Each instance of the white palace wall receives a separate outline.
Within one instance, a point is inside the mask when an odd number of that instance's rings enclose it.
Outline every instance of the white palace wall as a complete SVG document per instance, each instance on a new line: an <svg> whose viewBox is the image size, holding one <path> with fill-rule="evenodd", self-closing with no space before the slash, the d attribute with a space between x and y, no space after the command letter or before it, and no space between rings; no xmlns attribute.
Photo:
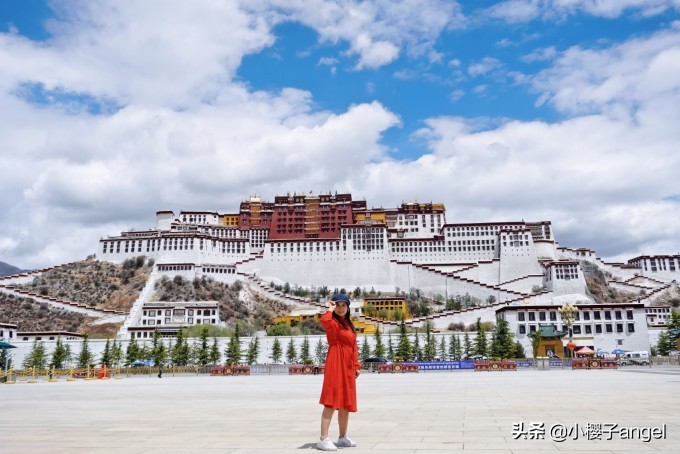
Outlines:
<svg viewBox="0 0 680 454"><path fill-rule="evenodd" d="M503 289L511 290L516 292L527 293L531 293L534 287L543 287L545 280L543 275L531 275L508 282L501 285Z"/></svg>
<svg viewBox="0 0 680 454"><path fill-rule="evenodd" d="M459 277L469 279L489 285L493 286L499 284L500 270L500 262L497 258L491 261L483 261L478 263L477 266L471 267L455 274Z"/></svg>

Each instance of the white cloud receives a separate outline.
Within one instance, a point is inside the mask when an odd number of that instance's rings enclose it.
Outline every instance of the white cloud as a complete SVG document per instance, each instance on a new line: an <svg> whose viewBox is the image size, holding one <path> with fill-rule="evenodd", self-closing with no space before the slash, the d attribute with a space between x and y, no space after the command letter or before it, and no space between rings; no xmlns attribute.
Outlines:
<svg viewBox="0 0 680 454"><path fill-rule="evenodd" d="M463 90L457 89L452 91L449 97L451 101L455 103L456 102L461 98L463 97L465 93Z"/></svg>
<svg viewBox="0 0 680 454"><path fill-rule="evenodd" d="M676 253L680 234L680 207L676 182L680 161L677 146L680 141L680 96L678 34L677 26L647 37L635 39L601 50L570 49L557 55L553 66L528 81L569 117L557 123L508 121L498 126L452 117L431 118L416 137L425 140L431 152L412 162L379 162L368 167L358 190L378 197L377 204L403 197L400 188L382 187L377 183L397 174L409 175L410 193L414 199L429 200L436 194L447 204L448 222L518 219L553 221L556 238L566 245L594 247L601 256L622 259L641 254Z"/></svg>
<svg viewBox="0 0 680 454"><path fill-rule="evenodd" d="M539 92L559 110L566 113L584 113L596 111L621 112L639 112L643 114L647 111L646 107L653 105L658 109L662 104L672 109L670 103L679 101L680 80L677 76L680 72L680 22L671 28L648 37L635 39L601 50L593 50L573 47L559 54L554 65L530 79L534 89Z"/></svg>
<svg viewBox="0 0 680 454"><path fill-rule="evenodd" d="M3 139L0 166L5 171L1 180L0 258L23 267L43 266L81 258L95 251L98 238L132 227L145 228L153 225L153 213L159 209L186 209L237 210L239 200L250 192L271 195L287 190L334 187L367 163L383 159L385 150L379 143L382 132L400 122L398 118L378 103L353 105L344 112L334 113L315 110L309 92L286 88L277 93L253 92L233 78L243 56L272 43L270 27L278 19L249 15L233 3L193 2L190 7L184 2L111 3L68 3L60 21L52 24L53 38L40 44L14 34L0 34L0 135ZM100 98L112 99L121 110L94 116L85 109L67 109L57 96L55 103L43 105L28 101L26 83L43 87L49 98L51 92L72 94L68 103Z"/></svg>
<svg viewBox="0 0 680 454"><path fill-rule="evenodd" d="M403 47L409 55L416 56L429 55L437 61L438 55L433 49L434 43L442 31L448 28L460 28L465 24L465 20L456 1L439 0L409 0L397 2L390 0L376 0L368 1L348 0L340 2L331 2L324 0L272 0L259 2L248 2L246 7L259 12L269 12L273 6L277 7L281 15L299 21L316 30L322 41L334 43L346 40L349 44L349 54L359 56L355 69L376 68L391 63L399 56Z"/></svg>
<svg viewBox="0 0 680 454"><path fill-rule="evenodd" d="M491 57L486 57L468 66L468 74L473 77L484 76L502 67L504 65L498 59Z"/></svg>
<svg viewBox="0 0 680 454"><path fill-rule="evenodd" d="M553 45L548 47L540 48L536 49L530 53L520 58L525 62L530 63L538 61L543 61L552 60L557 54L557 50Z"/></svg>
<svg viewBox="0 0 680 454"><path fill-rule="evenodd" d="M340 62L337 58L331 57L323 57L319 59L318 65L323 65L332 66L336 65Z"/></svg>
<svg viewBox="0 0 680 454"><path fill-rule="evenodd" d="M562 18L569 15L584 13L599 17L616 18L629 11L646 16L652 16L671 10L680 11L680 1L676 0L508 0L489 7L486 13L492 17L501 19L509 23L517 23L526 22L541 17L545 19Z"/></svg>
<svg viewBox="0 0 680 454"><path fill-rule="evenodd" d="M602 255L675 252L680 231L680 203L668 197L680 192L675 186L679 159L678 27L596 51L575 47L555 55L550 68L536 75L516 76L566 117L558 123L443 117L430 119L416 137L425 141L428 153L412 161L393 160L380 144L381 133L400 124L400 119L378 102L354 105L338 113L317 110L309 92L287 88L275 93L255 92L233 78L243 57L272 44L271 26L286 20L298 20L317 30L322 41L346 42L359 67L386 65L402 52L428 56L440 32L461 22L457 4L418 1L402 2L248 2L247 11L233 2L114 2L65 2L66 15L52 26L54 38L38 44L15 34L0 34L0 166L4 171L0 183L0 260L22 267L44 266L81 258L93 252L100 237L133 227L146 228L154 224L153 213L160 209L204 209L236 212L240 200L251 193L270 198L283 191L346 190L374 205L393 206L405 198L445 201L450 222L504 220L553 220L558 239L570 239L570 245L596 247ZM95 115L59 104L36 105L17 95L28 84L42 84L48 92L73 94L73 103L83 96L110 101L121 107L117 112ZM493 75L499 61L479 61L470 74ZM407 175L409 188L389 183ZM481 95L489 86L479 85L472 90Z"/></svg>

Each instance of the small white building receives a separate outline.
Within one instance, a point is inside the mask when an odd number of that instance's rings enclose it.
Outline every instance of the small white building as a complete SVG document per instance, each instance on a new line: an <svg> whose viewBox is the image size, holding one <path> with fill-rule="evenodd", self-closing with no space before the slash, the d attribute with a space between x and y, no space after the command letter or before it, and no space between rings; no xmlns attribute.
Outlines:
<svg viewBox="0 0 680 454"><path fill-rule="evenodd" d="M10 343L17 338L18 325L9 323L0 323L0 340Z"/></svg>
<svg viewBox="0 0 680 454"><path fill-rule="evenodd" d="M32 332L26 331L24 332L17 332L16 336L18 340L31 342L36 340L41 341L55 341L61 338L62 341L67 340L80 340L85 338L86 334L64 331L40 331Z"/></svg>
<svg viewBox="0 0 680 454"><path fill-rule="evenodd" d="M127 328L133 338L151 338L154 330L158 329L163 337L175 337L182 327L203 324L220 325L219 308L219 301L195 301L193 302L151 302L143 305L138 325Z"/></svg>
<svg viewBox="0 0 680 454"><path fill-rule="evenodd" d="M645 308L648 326L667 326L668 322L671 317L671 305L666 305L664 306L650 306Z"/></svg>
<svg viewBox="0 0 680 454"><path fill-rule="evenodd" d="M596 351L600 350L608 352L618 349L629 351L650 351L650 342L644 305L640 303L627 303L623 304L578 304L575 320L572 325L573 341L577 347L587 346ZM558 305L506 305L496 311L497 318L505 320L509 323L510 330L522 345L526 352L531 352L531 339L528 334L537 332L539 325L550 325L560 331L568 331L560 314ZM568 337L564 338L564 346L568 341Z"/></svg>

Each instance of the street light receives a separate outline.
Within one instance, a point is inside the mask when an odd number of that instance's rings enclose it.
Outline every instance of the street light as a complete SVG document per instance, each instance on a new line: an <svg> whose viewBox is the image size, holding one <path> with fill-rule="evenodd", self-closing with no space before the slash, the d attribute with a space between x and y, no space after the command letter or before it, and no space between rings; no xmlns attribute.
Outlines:
<svg viewBox="0 0 680 454"><path fill-rule="evenodd" d="M558 311L562 318L563 323L567 327L569 335L569 342L566 346L570 349L573 359L573 350L575 346L573 339L573 332L572 327L578 308L570 303L566 303L566 304L559 308Z"/></svg>

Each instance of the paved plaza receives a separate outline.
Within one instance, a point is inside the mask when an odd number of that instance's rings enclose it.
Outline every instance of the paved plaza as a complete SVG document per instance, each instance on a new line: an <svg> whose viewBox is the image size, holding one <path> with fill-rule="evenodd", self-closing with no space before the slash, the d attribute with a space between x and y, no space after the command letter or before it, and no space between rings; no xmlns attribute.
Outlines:
<svg viewBox="0 0 680 454"><path fill-rule="evenodd" d="M481 372L465 371L406 374L363 374L358 381L359 412L351 415L349 435L358 442L357 448L339 448L349 454L368 452L415 453L421 454L460 451L504 453L545 452L614 453L677 452L680 445L680 367L639 368L616 370L573 370ZM236 377L174 376L165 374L163 378L140 376L114 380L0 385L0 451L4 453L86 453L97 452L130 453L287 453L316 452L321 406L317 405L322 377L277 375ZM609 441L606 432L624 427L664 427L666 438L647 441L621 439L617 431ZM331 428L331 439L338 437L335 419ZM604 432L599 441L596 424L603 424ZM558 438L568 438L562 442L551 439L551 433Z"/></svg>

